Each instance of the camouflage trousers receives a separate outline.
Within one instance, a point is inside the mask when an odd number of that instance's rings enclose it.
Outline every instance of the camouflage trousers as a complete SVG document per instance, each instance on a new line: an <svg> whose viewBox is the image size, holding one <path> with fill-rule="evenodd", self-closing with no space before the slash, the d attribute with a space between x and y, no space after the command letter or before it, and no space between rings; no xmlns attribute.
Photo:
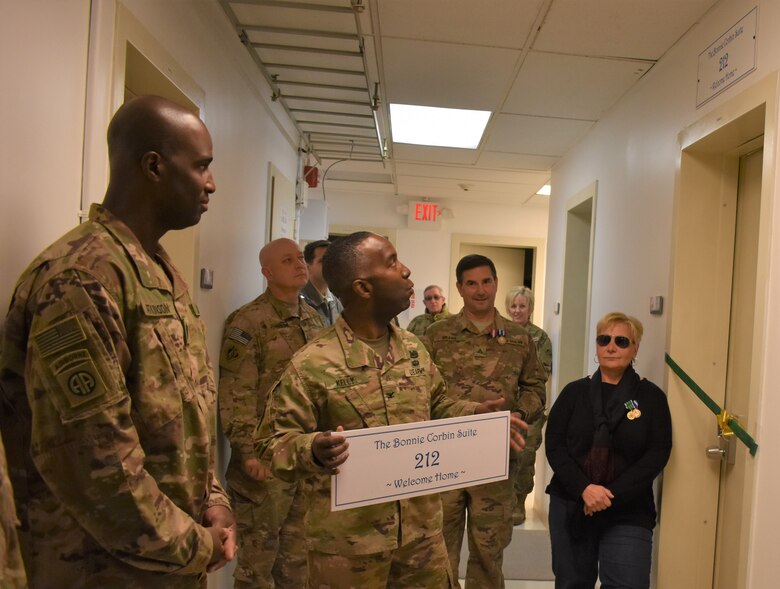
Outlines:
<svg viewBox="0 0 780 589"><path fill-rule="evenodd" d="M237 565L234 573L235 589L302 589L305 585L307 576L306 555L303 520L305 512L305 501L303 485L285 483L276 479L268 479L259 483L264 491L262 501L255 503L233 492L233 508L238 530L238 552Z"/></svg>
<svg viewBox="0 0 780 589"><path fill-rule="evenodd" d="M512 514L514 500L513 473L510 468L510 476L507 480L450 491L441 494L444 515L443 530L451 567L455 574L458 574L464 530L467 526L469 555L466 576L466 589L500 589L504 588L503 565L503 551L510 543L513 529Z"/></svg>
<svg viewBox="0 0 780 589"><path fill-rule="evenodd" d="M434 536L423 538L393 550L373 554L344 556L312 551L308 554L309 570L309 589L458 589L457 578L450 571L446 548L441 533Z"/></svg>
<svg viewBox="0 0 780 589"><path fill-rule="evenodd" d="M547 415L541 414L537 419L530 423L525 436L526 442L524 449L517 456L517 464L514 479L514 490L516 498L515 516L522 512L522 518L525 518L524 504L527 495L533 490L534 482L536 454L543 441L543 427L547 419Z"/></svg>

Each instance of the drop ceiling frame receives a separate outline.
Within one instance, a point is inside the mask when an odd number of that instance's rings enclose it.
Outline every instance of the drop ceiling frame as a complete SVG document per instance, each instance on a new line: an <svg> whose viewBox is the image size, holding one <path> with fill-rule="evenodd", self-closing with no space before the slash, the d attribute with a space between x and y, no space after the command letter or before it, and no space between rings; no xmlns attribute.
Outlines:
<svg viewBox="0 0 780 589"><path fill-rule="evenodd" d="M347 159L363 161L383 162L387 153L386 143L382 138L377 112L380 106L378 83L369 80L360 15L365 8L363 0L319 0L315 2L300 2L288 0L218 0L236 30L240 40L273 90L271 99L281 104L295 125L301 137L303 148L321 163L323 159Z"/></svg>

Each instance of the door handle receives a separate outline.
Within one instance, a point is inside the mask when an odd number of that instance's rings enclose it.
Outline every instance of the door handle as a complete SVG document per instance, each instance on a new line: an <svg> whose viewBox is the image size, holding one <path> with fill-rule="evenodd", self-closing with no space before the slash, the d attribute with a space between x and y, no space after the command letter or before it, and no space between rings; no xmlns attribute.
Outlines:
<svg viewBox="0 0 780 589"><path fill-rule="evenodd" d="M726 437L720 436L718 438L719 444L716 446L712 446L705 448L705 453L708 458L714 460L725 461L726 464L731 465L735 464L736 458L736 445L733 436Z"/></svg>

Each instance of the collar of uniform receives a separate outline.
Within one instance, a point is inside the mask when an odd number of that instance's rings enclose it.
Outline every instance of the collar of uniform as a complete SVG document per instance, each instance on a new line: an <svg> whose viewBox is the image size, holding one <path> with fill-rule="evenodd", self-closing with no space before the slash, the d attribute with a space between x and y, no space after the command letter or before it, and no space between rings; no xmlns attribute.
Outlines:
<svg viewBox="0 0 780 589"><path fill-rule="evenodd" d="M340 343L345 357L345 361L348 368L357 368L365 366L375 367L371 360L375 355L374 351L366 344L359 339L344 319L340 314L333 326ZM388 327L390 334L390 345L388 351L388 355L397 361L402 358L408 358L408 353L403 342L400 329L389 322ZM389 363L385 362L383 370L388 367Z"/></svg>
<svg viewBox="0 0 780 589"><path fill-rule="evenodd" d="M264 293L270 303L282 320L287 320L291 318L296 318L300 317L301 306L300 303L300 296L297 300L298 306L298 314L292 313L289 304L279 299L272 294L269 289L266 289L265 293Z"/></svg>
<svg viewBox="0 0 780 589"><path fill-rule="evenodd" d="M442 307L442 309L437 313L433 314L433 320L436 321L449 317L451 314L447 308L445 303ZM426 308L426 313L429 313Z"/></svg>
<svg viewBox="0 0 780 589"><path fill-rule="evenodd" d="M456 317L458 323L459 331L466 330L478 335L484 332L479 332L473 322L465 316L465 309L461 309L461 310ZM494 310L494 327L498 330L506 330L507 321L499 312L495 307Z"/></svg>
<svg viewBox="0 0 780 589"><path fill-rule="evenodd" d="M140 280L144 287L158 289L171 292L171 286L167 277L161 276L161 267L150 258L137 238L130 228L100 204L92 204L90 208L89 220L101 225L116 238L133 262ZM174 280L173 291L176 297L181 296L187 289L186 284L179 275L169 256L162 246L158 246L157 255L170 269Z"/></svg>
<svg viewBox="0 0 780 589"><path fill-rule="evenodd" d="M325 300L314 285L309 281L308 281L301 291L301 294L314 306L318 306L322 304Z"/></svg>

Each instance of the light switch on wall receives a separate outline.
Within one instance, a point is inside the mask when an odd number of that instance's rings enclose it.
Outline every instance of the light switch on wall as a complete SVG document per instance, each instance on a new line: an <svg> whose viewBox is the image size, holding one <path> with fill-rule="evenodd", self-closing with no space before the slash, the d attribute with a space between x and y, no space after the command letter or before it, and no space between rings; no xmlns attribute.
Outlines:
<svg viewBox="0 0 780 589"><path fill-rule="evenodd" d="M200 287L203 289L213 289L214 272L213 270L202 268L200 272Z"/></svg>
<svg viewBox="0 0 780 589"><path fill-rule="evenodd" d="M663 296L658 295L650 297L650 313L656 315L661 315L663 311Z"/></svg>

